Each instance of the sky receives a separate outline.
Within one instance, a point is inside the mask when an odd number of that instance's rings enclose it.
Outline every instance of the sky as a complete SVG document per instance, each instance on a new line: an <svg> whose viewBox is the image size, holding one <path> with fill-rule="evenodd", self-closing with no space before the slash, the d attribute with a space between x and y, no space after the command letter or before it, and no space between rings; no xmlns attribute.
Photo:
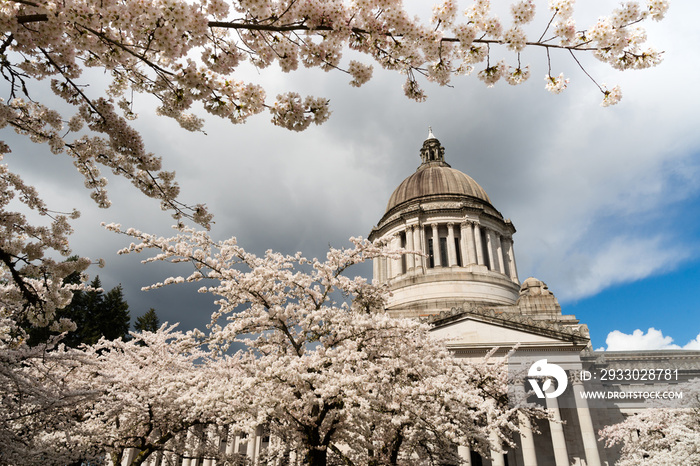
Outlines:
<svg viewBox="0 0 700 466"><path fill-rule="evenodd" d="M255 116L242 126L207 117L204 133L187 133L174 122L155 115L155 102L144 96L136 100L137 126L149 150L163 157L165 168L176 171L185 203L206 203L215 216L212 235L216 240L236 236L241 246L258 254L270 249L286 253L301 251L308 257L323 257L329 245L346 247L349 236L366 236L383 215L391 192L420 165L419 150L430 126L445 148L445 161L472 177L486 190L494 206L515 225L514 246L520 280L533 276L544 281L558 298L564 314L573 314L590 328L593 347L611 350L675 348L700 349L700 166L700 92L695 79L700 73L700 31L689 18L697 17L700 8L691 2L673 2L665 20L648 28L649 44L665 51L663 64L651 70L618 72L588 56L581 58L585 68L599 83L622 86L623 98L619 105L603 109L599 90L565 53L552 54L553 74L563 72L572 81L560 96L544 91L547 62L543 51L525 51L523 58L533 73L529 81L516 88L501 82L489 89L474 75L453 80L451 88L424 83L429 99L419 104L402 95L403 76L376 69L372 80L359 89L350 86L347 74L307 69L285 75L275 68L243 71L242 77L262 83L271 97L285 90L330 98L332 114L328 122L298 134L273 126L267 113ZM2 130L0 138L10 141L14 151L4 159L60 211L76 207L84 215L74 223L73 252L106 260L106 268L89 270L91 276L99 274L105 289L122 284L133 319L154 307L162 321L179 322L182 329L205 326L214 307L211 296L196 293L196 287L186 285L145 292L139 289L172 275L187 275L190 270L159 264L141 264L142 256L115 254L131 241L101 228L100 222L113 222L152 233L170 235L171 217L125 182L112 176L108 188L114 206L104 211L94 206L71 162ZM583 15L607 14L617 2L588 2ZM369 278L370 265L355 271Z"/></svg>

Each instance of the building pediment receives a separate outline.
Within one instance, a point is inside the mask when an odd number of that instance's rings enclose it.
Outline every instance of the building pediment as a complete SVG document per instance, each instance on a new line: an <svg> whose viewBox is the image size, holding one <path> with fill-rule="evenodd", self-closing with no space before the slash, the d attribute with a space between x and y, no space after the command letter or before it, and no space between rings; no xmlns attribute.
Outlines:
<svg viewBox="0 0 700 466"><path fill-rule="evenodd" d="M448 346L455 348L489 348L498 347L509 349L516 345L521 349L551 349L558 348L579 351L588 345L589 339L586 327L581 325L566 325L556 322L536 320L509 310L486 310L477 307L470 309L454 308L449 312L430 317L429 321L433 326L432 334L447 341Z"/></svg>

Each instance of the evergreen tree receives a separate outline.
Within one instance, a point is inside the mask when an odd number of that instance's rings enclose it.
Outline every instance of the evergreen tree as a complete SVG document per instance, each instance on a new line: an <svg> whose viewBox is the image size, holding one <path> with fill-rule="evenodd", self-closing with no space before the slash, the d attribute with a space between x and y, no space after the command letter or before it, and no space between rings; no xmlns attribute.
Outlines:
<svg viewBox="0 0 700 466"><path fill-rule="evenodd" d="M134 326L135 331L139 332L148 331L152 332L156 332L160 326L160 322L158 317L154 308L150 308L146 313L136 319Z"/></svg>
<svg viewBox="0 0 700 466"><path fill-rule="evenodd" d="M57 319L64 317L72 320L77 326L76 330L68 333L62 341L66 346L76 347L82 344L94 344L102 337L112 340L119 338L127 339L130 323L130 316L127 302L125 301L121 284L113 288L105 294L101 287L99 275L90 284L91 290L74 292L73 298L70 304L56 312ZM29 328L30 344L37 344L46 340L50 332L47 327L42 328ZM72 279L67 277L67 281ZM77 280L77 276L72 278Z"/></svg>

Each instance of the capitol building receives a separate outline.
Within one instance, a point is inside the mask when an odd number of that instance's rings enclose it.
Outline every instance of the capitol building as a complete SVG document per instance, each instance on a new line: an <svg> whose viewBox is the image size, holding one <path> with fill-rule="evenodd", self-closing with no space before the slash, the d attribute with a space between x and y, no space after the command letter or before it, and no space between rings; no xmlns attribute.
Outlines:
<svg viewBox="0 0 700 466"><path fill-rule="evenodd" d="M614 465L618 452L598 441L598 431L644 408L644 400L625 396L629 392L672 390L674 385L700 376L700 351L672 350L635 352L592 351L587 325L572 315L563 315L557 299L544 282L534 278L519 280L513 237L516 231L515 226L494 207L485 191L474 179L447 164L444 149L431 130L420 150L420 166L399 185L390 196L384 215L368 236L372 240L383 238L391 248L421 251L423 255L405 255L400 259L374 259L373 270L375 280L388 284L392 294L386 308L391 315L424 319L431 323L436 336L447 340L456 357L481 359L496 346L502 356L516 347L509 359L509 367L524 374L536 362L543 360L564 370L566 390L556 397L531 395L527 400L547 406L556 421L539 420L534 427L523 418L521 435L514 440L518 447L504 454L494 451L488 459L460 446L460 457L469 466L529 466ZM638 380L623 382L606 377L612 370L638 374L652 368L673 376L663 383ZM611 398L604 400L586 399L586 393L602 393ZM533 387L523 378L522 390L532 392Z"/></svg>

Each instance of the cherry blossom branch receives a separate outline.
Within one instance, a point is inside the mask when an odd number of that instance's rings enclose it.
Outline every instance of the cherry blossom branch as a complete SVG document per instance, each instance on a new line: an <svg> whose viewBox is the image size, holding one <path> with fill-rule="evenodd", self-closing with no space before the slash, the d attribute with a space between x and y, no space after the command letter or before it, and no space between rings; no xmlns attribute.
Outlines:
<svg viewBox="0 0 700 466"><path fill-rule="evenodd" d="M331 26L307 26L303 24L276 25L272 24L244 23L220 21L209 21L208 26L212 28L221 28L239 30L275 32L333 32L338 30ZM533 42L531 41L525 42L525 45L547 48L552 48L569 50L571 49L589 51L600 50L596 47L584 47L580 44L573 45L555 44L550 44L543 42L542 37L537 41ZM473 39L471 43L484 44L493 44L504 45L505 41L498 39L489 39L481 37ZM356 27L348 29L353 33L359 35L368 36L372 35L372 32ZM443 37L438 40L447 43L459 43L463 41L455 37ZM387 37L395 40L400 41L404 36L387 32L381 34Z"/></svg>

